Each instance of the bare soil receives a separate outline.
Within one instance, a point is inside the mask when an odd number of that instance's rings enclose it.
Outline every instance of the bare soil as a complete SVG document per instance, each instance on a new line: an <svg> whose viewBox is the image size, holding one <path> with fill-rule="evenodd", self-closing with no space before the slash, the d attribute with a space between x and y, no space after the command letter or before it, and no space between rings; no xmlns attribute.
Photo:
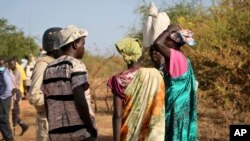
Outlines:
<svg viewBox="0 0 250 141"><path fill-rule="evenodd" d="M213 102L199 94L198 99L198 118L199 140L202 141L225 141L229 140L229 125L234 124L250 124L250 112L239 112L237 109L229 108L226 109L219 105L216 106L212 104ZM112 141L112 95L104 87L105 91L99 91L93 94L94 99L93 102L93 106L96 112L96 118L98 126L98 141ZM23 120L27 122L30 126L29 130L22 136L19 136L21 130L18 126L16 130L17 135L15 135L16 141L35 141L35 134L36 128L35 130L36 115L34 107L29 104L27 100L23 100L21 104L22 113L21 115ZM0 139L2 138L0 134Z"/></svg>

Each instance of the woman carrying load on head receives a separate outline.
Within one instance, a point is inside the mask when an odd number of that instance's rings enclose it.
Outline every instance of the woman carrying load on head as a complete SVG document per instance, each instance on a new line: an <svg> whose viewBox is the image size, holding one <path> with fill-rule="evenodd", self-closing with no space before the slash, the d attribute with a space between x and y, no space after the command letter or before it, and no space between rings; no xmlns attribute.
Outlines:
<svg viewBox="0 0 250 141"><path fill-rule="evenodd" d="M166 99L165 103L166 111L166 134L165 141L197 141L197 100L196 96L197 86L193 69L190 60L179 50L184 44L188 44L190 46L194 45L193 33L189 30L182 30L178 25L170 24L168 28L159 35L152 45L150 49L151 59L154 53L161 53L165 60L165 65L163 69L164 73L164 77L166 88Z"/></svg>

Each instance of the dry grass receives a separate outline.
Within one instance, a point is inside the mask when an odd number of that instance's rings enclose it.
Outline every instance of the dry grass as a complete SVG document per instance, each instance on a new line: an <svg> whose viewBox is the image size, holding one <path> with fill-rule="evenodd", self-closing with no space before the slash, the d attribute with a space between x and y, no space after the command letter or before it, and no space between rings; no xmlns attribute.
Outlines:
<svg viewBox="0 0 250 141"><path fill-rule="evenodd" d="M238 110L232 101L227 104L228 106L216 104L212 99L205 96L206 93L202 91L198 93L198 120L199 136L199 140L204 141L211 141L209 140L216 141L225 141L229 140L229 126L235 124L249 124L250 122L250 114L249 110L244 112L242 112L239 108Z"/></svg>

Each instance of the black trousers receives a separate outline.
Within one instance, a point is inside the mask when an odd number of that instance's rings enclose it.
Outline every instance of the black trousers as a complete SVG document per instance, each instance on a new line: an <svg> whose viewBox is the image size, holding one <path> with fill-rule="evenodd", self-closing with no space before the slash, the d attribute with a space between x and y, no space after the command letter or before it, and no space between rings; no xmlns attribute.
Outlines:
<svg viewBox="0 0 250 141"><path fill-rule="evenodd" d="M9 119L9 115L11 104L11 97L9 97L5 99L0 99L0 130L4 139L7 141L11 140L12 138L13 140L13 136L10 126Z"/></svg>

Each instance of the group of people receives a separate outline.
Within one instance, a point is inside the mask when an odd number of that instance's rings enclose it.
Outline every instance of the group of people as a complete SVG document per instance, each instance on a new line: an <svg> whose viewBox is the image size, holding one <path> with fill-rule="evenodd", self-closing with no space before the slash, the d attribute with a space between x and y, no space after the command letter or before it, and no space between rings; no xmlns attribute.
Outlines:
<svg viewBox="0 0 250 141"><path fill-rule="evenodd" d="M135 38L125 38L119 41L115 45L117 50L123 57L128 69L117 74L111 77L107 83L113 94L113 103L114 107L113 116L113 133L114 141L197 141L197 115L196 84L195 77L190 60L186 58L180 50L184 44L193 45L192 31L184 30L177 25L171 24L154 41L150 46L149 53L151 59L155 66L151 68L141 67L138 61L142 54L143 46L140 40ZM94 114L91 105L90 87L87 68L82 61L85 49L85 40L88 34L87 30L71 25L64 28L54 27L48 29L44 32L43 39L43 48L47 53L40 57L36 61L31 79L31 83L28 100L35 107L37 114L37 125L36 141L96 141L98 132ZM0 108L0 127L2 135L6 141L10 141L14 140L8 123L8 119L11 97L18 92L12 85L4 85L8 82L12 82L12 77L4 77L9 75L10 71L5 71L2 60L0 66L1 78L0 83L1 87ZM20 120L16 120L19 125L24 123ZM20 99L17 94L15 99ZM11 62L10 67L11 65L16 62Z"/></svg>
<svg viewBox="0 0 250 141"><path fill-rule="evenodd" d="M129 38L125 38L115 44L118 51L123 57L124 61L127 63L128 69L115 75L109 79L108 84L112 91L113 95L114 110L113 117L113 133L115 141L197 141L197 100L196 96L197 86L194 73L190 61L180 50L184 44L193 45L194 41L192 37L193 33L189 30L183 30L177 25L171 23L154 41L150 47L149 52L152 61L155 65L155 68L146 68L139 65L138 60L142 54L142 49L143 47L139 39Z"/></svg>
<svg viewBox="0 0 250 141"><path fill-rule="evenodd" d="M82 59L84 52L85 39L88 33L85 29L81 29L73 25L63 28L55 27L47 29L43 36L43 48L47 53L37 59L32 76L31 89L30 87L29 99L30 103L35 106L37 113L37 130L36 141L60 141L64 140L83 141L94 141L97 137L97 128L94 116L94 113L91 106L91 102L88 79L88 74L85 65L78 59Z"/></svg>
<svg viewBox="0 0 250 141"><path fill-rule="evenodd" d="M197 134L197 95L198 81L196 81L194 72L190 61L181 51L181 49L185 44L191 47L195 45L192 31L186 29L182 29L179 25L174 24L170 24L170 20L165 12L158 13L157 7L151 2L149 9L149 15L143 27L143 40L132 38L125 38L119 41L115 45L117 50L122 56L127 65L127 70L121 72L113 76L108 80L107 84L110 88L113 94L113 103L114 107L113 118L113 131L114 141L195 141L198 139ZM149 56L154 65L154 68L147 67L142 67L138 62L142 54L143 48L149 48Z"/></svg>
<svg viewBox="0 0 250 141"><path fill-rule="evenodd" d="M4 139L8 141L14 140L13 135L13 133L11 129L13 129L15 135L15 129L16 125L20 126L22 130L20 134L21 135L22 135L28 130L29 126L28 124L23 121L20 117L20 103L23 96L24 98L24 91L25 91L23 77L25 73L24 71L15 58L8 60L3 59L5 58L1 58L0 61L0 130ZM11 126L12 123L12 128Z"/></svg>

